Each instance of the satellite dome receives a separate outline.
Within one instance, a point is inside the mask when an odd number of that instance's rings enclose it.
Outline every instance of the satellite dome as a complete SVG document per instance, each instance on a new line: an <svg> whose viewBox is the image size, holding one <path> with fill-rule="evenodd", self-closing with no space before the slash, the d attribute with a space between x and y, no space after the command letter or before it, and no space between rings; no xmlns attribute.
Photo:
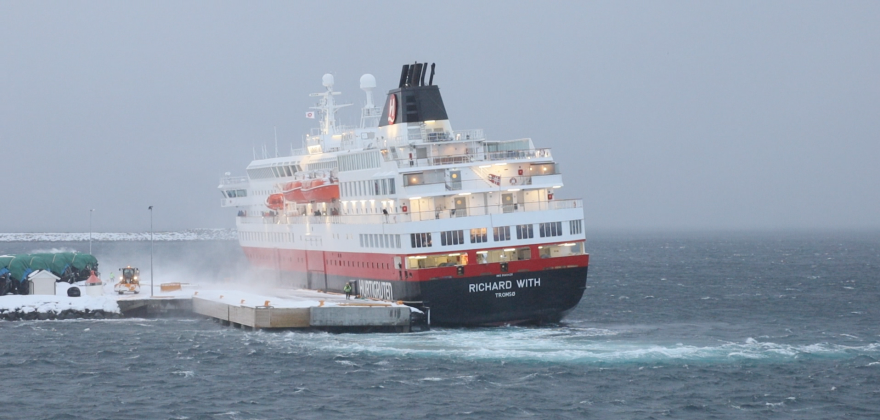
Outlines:
<svg viewBox="0 0 880 420"><path fill-rule="evenodd" d="M374 76L370 74L363 74L360 79L360 88L363 90L370 90L376 87L376 80Z"/></svg>
<svg viewBox="0 0 880 420"><path fill-rule="evenodd" d="M323 82L323 86L328 87L332 87L334 83L334 79L333 75L328 73L328 74L323 75L322 82Z"/></svg>

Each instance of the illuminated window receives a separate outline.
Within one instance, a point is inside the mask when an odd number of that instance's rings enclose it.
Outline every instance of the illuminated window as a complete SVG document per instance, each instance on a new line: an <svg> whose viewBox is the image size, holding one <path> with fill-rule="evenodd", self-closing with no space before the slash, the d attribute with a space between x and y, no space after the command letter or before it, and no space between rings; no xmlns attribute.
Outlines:
<svg viewBox="0 0 880 420"><path fill-rule="evenodd" d="M432 246L431 233L413 233L415 234L410 234L411 238L411 247L415 248L430 247Z"/></svg>
<svg viewBox="0 0 880 420"><path fill-rule="evenodd" d="M487 242L487 228L476 228L470 230L470 237L471 243L482 243Z"/></svg>

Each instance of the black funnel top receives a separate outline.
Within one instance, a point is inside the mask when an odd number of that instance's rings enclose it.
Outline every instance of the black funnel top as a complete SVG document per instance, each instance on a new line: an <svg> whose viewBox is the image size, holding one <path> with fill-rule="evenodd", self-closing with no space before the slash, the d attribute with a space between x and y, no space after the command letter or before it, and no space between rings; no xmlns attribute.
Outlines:
<svg viewBox="0 0 880 420"><path fill-rule="evenodd" d="M407 123L437 120L444 120L448 118L438 87L432 84L424 86L424 78L427 68L427 63L419 63L411 65L404 65L401 74L400 86L396 89L389 91L383 111L382 117L379 122L380 127L386 126L398 123ZM432 71L431 83L433 83L433 64Z"/></svg>

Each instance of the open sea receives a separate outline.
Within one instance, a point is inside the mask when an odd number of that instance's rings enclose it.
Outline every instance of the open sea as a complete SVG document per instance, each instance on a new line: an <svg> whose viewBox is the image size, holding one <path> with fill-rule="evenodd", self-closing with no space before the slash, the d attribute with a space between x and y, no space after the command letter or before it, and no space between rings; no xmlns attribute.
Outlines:
<svg viewBox="0 0 880 420"><path fill-rule="evenodd" d="M445 328L413 334L332 334L320 332L248 332L200 319L144 319L0 322L0 419L313 419L338 418L391 419L451 418L472 419L525 418L723 419L728 418L793 419L880 419L880 233L698 233L616 234L608 232L587 236L591 264L586 293L578 307L560 324L539 327ZM154 281L208 282L212 279L247 283L244 257L235 242L155 242L153 251ZM95 242L92 249L105 273L127 264L142 267L142 279L149 279L150 244L143 242ZM88 243L0 243L2 254L62 248L88 252Z"/></svg>

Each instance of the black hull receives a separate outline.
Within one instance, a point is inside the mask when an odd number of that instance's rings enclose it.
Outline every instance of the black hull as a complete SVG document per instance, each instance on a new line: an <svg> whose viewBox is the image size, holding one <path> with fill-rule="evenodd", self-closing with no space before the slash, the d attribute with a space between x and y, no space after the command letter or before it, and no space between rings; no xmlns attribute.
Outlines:
<svg viewBox="0 0 880 420"><path fill-rule="evenodd" d="M572 267L570 268L469 277L452 277L416 282L377 280L310 273L281 272L279 280L283 286L288 287L341 292L346 282L351 282L355 287L355 293L370 298L395 301L402 301L419 308L430 308L430 324L457 326L557 322L574 308L580 302L586 287L587 267Z"/></svg>
<svg viewBox="0 0 880 420"><path fill-rule="evenodd" d="M575 307L581 299L585 290L587 275L587 267L578 267L537 272L525 272L467 278L443 279L423 282L421 286L423 300L430 311L432 324L451 325L478 325L556 322ZM480 285L489 290L480 291Z"/></svg>

